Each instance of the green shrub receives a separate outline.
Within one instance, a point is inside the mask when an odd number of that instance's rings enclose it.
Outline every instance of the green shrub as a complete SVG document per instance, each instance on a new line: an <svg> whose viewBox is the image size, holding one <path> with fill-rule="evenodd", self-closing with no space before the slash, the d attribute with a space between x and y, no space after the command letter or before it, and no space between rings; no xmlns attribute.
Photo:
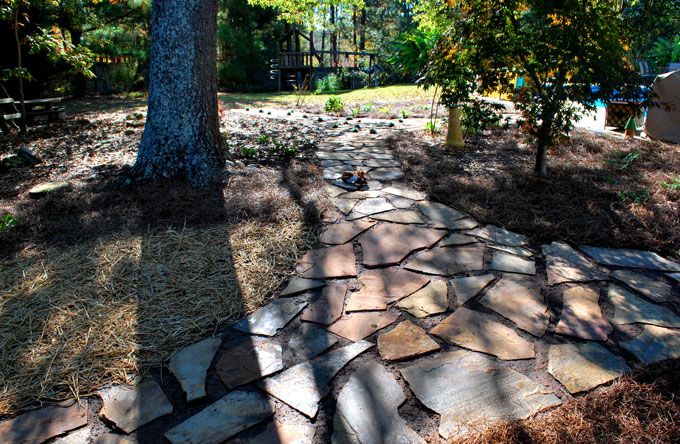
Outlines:
<svg viewBox="0 0 680 444"><path fill-rule="evenodd" d="M260 144L268 144L271 140L271 138L265 134L260 134L257 138L257 142Z"/></svg>
<svg viewBox="0 0 680 444"><path fill-rule="evenodd" d="M111 70L110 77L110 81L114 88L127 93L131 90L138 79L137 74L137 62L129 62L127 63L122 63L117 65Z"/></svg>
<svg viewBox="0 0 680 444"><path fill-rule="evenodd" d="M399 115L404 119L410 117L411 113L407 110L406 109L402 109L399 111Z"/></svg>
<svg viewBox="0 0 680 444"><path fill-rule="evenodd" d="M432 134L438 132L439 127L436 121L429 121L425 123L425 129Z"/></svg>
<svg viewBox="0 0 680 444"><path fill-rule="evenodd" d="M330 73L326 77L316 80L316 92L322 94L330 94L338 92L341 88L341 80L336 74Z"/></svg>
<svg viewBox="0 0 680 444"><path fill-rule="evenodd" d="M672 190L679 191L680 191L680 176L679 176L672 179L668 182L662 182L660 183L661 187Z"/></svg>
<svg viewBox="0 0 680 444"><path fill-rule="evenodd" d="M635 150L628 152L614 150L612 151L608 160L608 164L612 167L620 171L628 170L635 162L639 160L641 156L641 152L639 150Z"/></svg>
<svg viewBox="0 0 680 444"><path fill-rule="evenodd" d="M649 191L646 188L642 188L638 190L624 191L619 191L618 196L621 201L625 203L630 203L641 204L648 200L650 195Z"/></svg>
<svg viewBox="0 0 680 444"><path fill-rule="evenodd" d="M0 232L4 232L10 229L19 225L18 219L9 213L5 212L0 219Z"/></svg>
<svg viewBox="0 0 680 444"><path fill-rule="evenodd" d="M342 101L339 97L335 96L330 96L327 100L324 106L324 111L329 112L340 112L344 110L344 105Z"/></svg>
<svg viewBox="0 0 680 444"><path fill-rule="evenodd" d="M363 113L368 113L374 110L374 105L371 103L367 103L369 104L365 104L360 107L360 111Z"/></svg>
<svg viewBox="0 0 680 444"><path fill-rule="evenodd" d="M500 127L502 119L501 111L503 110L503 106L499 104L489 102L482 100L476 100L463 105L461 121L462 130L465 136L475 136L488 129Z"/></svg>
<svg viewBox="0 0 680 444"><path fill-rule="evenodd" d="M257 157L259 153L258 149L255 147L248 146L244 146L242 147L241 147L240 151L243 156L248 159L252 159Z"/></svg>

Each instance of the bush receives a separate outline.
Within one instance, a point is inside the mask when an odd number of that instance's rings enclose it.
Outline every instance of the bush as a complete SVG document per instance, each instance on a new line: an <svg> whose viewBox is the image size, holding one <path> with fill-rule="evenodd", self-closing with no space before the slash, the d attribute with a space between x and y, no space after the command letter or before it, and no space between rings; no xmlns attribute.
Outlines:
<svg viewBox="0 0 680 444"><path fill-rule="evenodd" d="M341 89L341 81L339 77L335 74L328 74L327 76L316 81L316 93L329 94L335 93Z"/></svg>
<svg viewBox="0 0 680 444"><path fill-rule="evenodd" d="M344 110L344 105L342 101L339 97L335 96L330 96L327 100L324 106L324 111L329 112L340 112Z"/></svg>
<svg viewBox="0 0 680 444"><path fill-rule="evenodd" d="M474 100L463 105L462 110L461 123L463 134L469 137L475 136L488 129L500 127L502 119L501 112L504 109L502 105L482 100Z"/></svg>
<svg viewBox="0 0 680 444"><path fill-rule="evenodd" d="M137 72L137 62L126 62L128 63L117 64L112 70L110 74L110 80L113 87L126 93L131 90L138 79Z"/></svg>
<svg viewBox="0 0 680 444"><path fill-rule="evenodd" d="M0 219L0 233L8 230L12 228L17 226L20 222L14 216L9 213L4 213Z"/></svg>

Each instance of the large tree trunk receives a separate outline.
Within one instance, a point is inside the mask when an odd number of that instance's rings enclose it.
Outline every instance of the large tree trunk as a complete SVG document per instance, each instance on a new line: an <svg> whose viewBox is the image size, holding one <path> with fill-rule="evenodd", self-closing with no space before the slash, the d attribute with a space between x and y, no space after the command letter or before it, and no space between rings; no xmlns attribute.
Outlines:
<svg viewBox="0 0 680 444"><path fill-rule="evenodd" d="M219 131L216 74L216 34L217 0L165 0L152 2L152 36L148 109L146 124L133 172L141 179L180 178L199 188L217 181L223 162Z"/></svg>

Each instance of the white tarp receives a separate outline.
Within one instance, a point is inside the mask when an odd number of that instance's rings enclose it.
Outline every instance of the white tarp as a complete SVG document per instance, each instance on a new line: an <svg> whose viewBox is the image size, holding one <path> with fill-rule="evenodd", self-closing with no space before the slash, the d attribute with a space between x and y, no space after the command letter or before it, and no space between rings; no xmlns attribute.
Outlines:
<svg viewBox="0 0 680 444"><path fill-rule="evenodd" d="M680 143L680 70L677 70L657 76L652 85L652 89L656 96L652 101L662 106L650 106L648 110L644 128L647 135L652 138L675 143ZM668 104L671 108L667 109Z"/></svg>

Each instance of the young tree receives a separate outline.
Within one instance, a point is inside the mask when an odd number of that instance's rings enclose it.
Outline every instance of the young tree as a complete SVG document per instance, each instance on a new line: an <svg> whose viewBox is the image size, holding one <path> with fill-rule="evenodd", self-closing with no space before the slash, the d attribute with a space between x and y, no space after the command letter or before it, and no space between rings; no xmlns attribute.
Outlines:
<svg viewBox="0 0 680 444"><path fill-rule="evenodd" d="M547 151L566 133L570 131L581 107L592 111L598 98L611 98L615 90L637 84L637 76L625 56L625 50L621 38L621 16L615 0L505 0L497 2L482 0L459 0L449 2L449 7L433 9L436 15L426 22L438 26L448 23L449 32L442 37L440 59L449 58L452 65L458 64L459 68L453 70L453 80L462 79L467 75L462 67L467 67L476 78L478 91L484 93L503 91L511 94L524 119L523 128L536 144L535 175L547 175ZM525 84L518 91L514 90L514 80L518 74L523 76Z"/></svg>
<svg viewBox="0 0 680 444"><path fill-rule="evenodd" d="M216 73L216 34L217 0L166 0L152 2L152 36L148 108L147 121L133 170L140 179L152 179L180 177L197 187L207 186L216 181L223 162L223 153L219 130Z"/></svg>

